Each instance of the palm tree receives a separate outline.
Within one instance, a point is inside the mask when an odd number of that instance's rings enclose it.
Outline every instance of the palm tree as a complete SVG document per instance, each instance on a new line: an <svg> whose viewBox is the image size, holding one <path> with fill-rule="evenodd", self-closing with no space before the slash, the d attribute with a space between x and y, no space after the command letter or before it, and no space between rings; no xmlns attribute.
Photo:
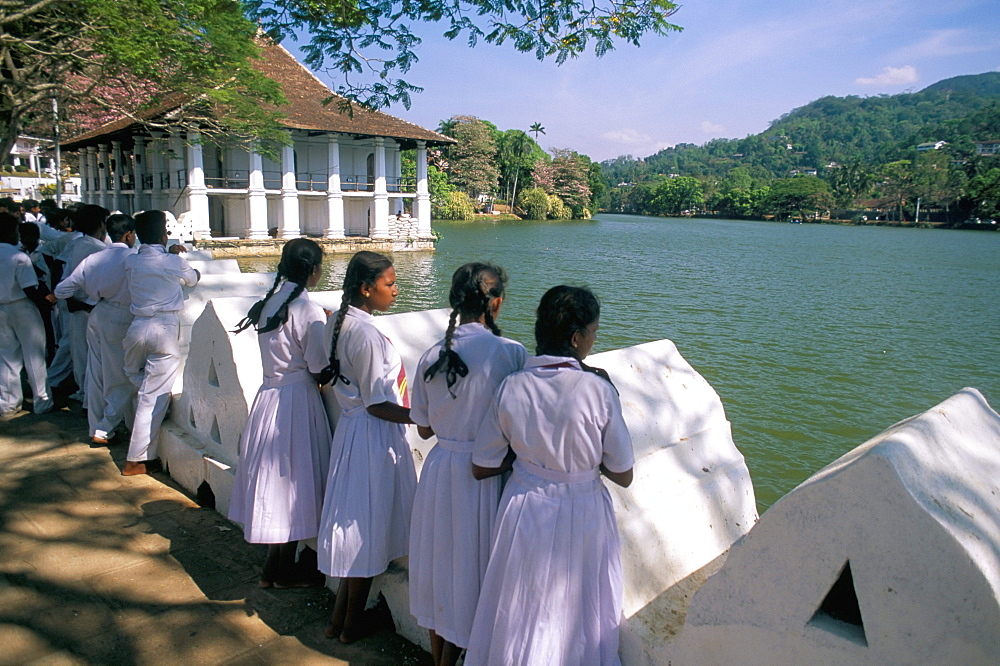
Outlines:
<svg viewBox="0 0 1000 666"><path fill-rule="evenodd" d="M459 122L454 118L440 121L437 130L438 133L443 135L450 136Z"/></svg>
<svg viewBox="0 0 1000 666"><path fill-rule="evenodd" d="M539 134L545 134L545 128L539 122L535 122L530 126L529 131L535 134L536 142Z"/></svg>

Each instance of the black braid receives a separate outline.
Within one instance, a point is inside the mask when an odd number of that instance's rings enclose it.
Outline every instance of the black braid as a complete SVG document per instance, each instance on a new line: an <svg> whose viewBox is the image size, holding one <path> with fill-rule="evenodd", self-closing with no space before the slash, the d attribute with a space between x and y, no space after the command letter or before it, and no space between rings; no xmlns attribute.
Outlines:
<svg viewBox="0 0 1000 666"><path fill-rule="evenodd" d="M270 289L263 298L255 303L250 309L247 314L237 325L235 329L230 332L237 334L245 330L251 326L256 326L261 315L265 302L274 294L282 280L282 276L279 271L276 275L274 282Z"/></svg>
<svg viewBox="0 0 1000 666"><path fill-rule="evenodd" d="M323 385L329 383L334 386L338 381L342 381L346 385L350 385L350 381L342 374L340 368L341 364L337 352L337 345L340 333L350 302L349 292L345 284L341 306L337 312L332 340L329 361L329 365L318 375L318 384Z"/></svg>
<svg viewBox="0 0 1000 666"><path fill-rule="evenodd" d="M444 345L437 360L424 373L423 377L425 382L430 382L439 371L444 370L448 390L454 399L458 396L450 389L457 382L458 376L465 377L468 373L468 368L457 352L451 349L453 335L459 314L458 308L452 310L449 321L449 325L445 336Z"/></svg>
<svg viewBox="0 0 1000 666"><path fill-rule="evenodd" d="M288 317L288 309L289 303L299 296L305 289L307 285L303 282L299 282L296 286L278 309L267 321L264 326L257 329L258 334L263 334L275 330L287 321Z"/></svg>

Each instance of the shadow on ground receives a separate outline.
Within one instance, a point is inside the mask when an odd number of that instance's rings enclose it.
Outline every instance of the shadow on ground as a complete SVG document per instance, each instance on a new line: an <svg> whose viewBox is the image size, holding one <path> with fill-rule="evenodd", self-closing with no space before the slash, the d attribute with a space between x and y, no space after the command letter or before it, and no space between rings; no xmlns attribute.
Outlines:
<svg viewBox="0 0 1000 666"><path fill-rule="evenodd" d="M264 664L273 662L429 665L430 655L388 630L347 647L322 636L333 597L327 589L265 590L256 586L267 547L246 544L238 527L211 509L201 508L162 473L152 477L121 477L126 446L96 447L86 443L86 424L75 402L74 407L39 417L27 414L0 425L0 647L0 663L110 663L121 664L200 663Z"/></svg>

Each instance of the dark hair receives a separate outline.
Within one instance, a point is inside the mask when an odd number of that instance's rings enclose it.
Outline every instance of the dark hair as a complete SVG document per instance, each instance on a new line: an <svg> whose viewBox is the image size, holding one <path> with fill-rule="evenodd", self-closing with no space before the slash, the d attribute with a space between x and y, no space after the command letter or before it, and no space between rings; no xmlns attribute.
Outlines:
<svg viewBox="0 0 1000 666"><path fill-rule="evenodd" d="M15 214L20 206L16 203L14 199L10 197L0 198L0 207L5 208L8 213Z"/></svg>
<svg viewBox="0 0 1000 666"><path fill-rule="evenodd" d="M39 203L37 200L29 199L25 199L22 203L25 210L31 210L32 208L39 207Z"/></svg>
<svg viewBox="0 0 1000 666"><path fill-rule="evenodd" d="M340 332L350 304L360 297L361 289L364 285L374 285L381 275L393 265L391 260L385 256L371 251L358 251L351 259L346 270L343 283L343 294L341 306L337 313L332 338L330 354L330 364L321 374L321 384L331 381L334 385L339 380L349 385L349 380L340 373L340 360L337 353L337 345Z"/></svg>
<svg viewBox="0 0 1000 666"><path fill-rule="evenodd" d="M257 333L262 334L275 330L288 320L288 305L306 289L308 281L317 266L322 263L323 251L315 241L307 238L297 238L287 242L284 246L274 282L264 298L253 305L246 316L238 323L234 333L239 333L252 325L257 326L265 303L275 292L283 279L296 284L295 288L272 316L261 327L257 327Z"/></svg>
<svg viewBox="0 0 1000 666"><path fill-rule="evenodd" d="M109 236L113 242L119 242L124 235L135 230L135 220L129 215L119 213L111 215L106 222L106 229Z"/></svg>
<svg viewBox="0 0 1000 666"><path fill-rule="evenodd" d="M111 211L98 205L89 204L72 213L73 229L91 237L105 223Z"/></svg>
<svg viewBox="0 0 1000 666"><path fill-rule="evenodd" d="M139 240L144 244L161 244L163 236L166 232L166 224L167 220L165 212L160 210L149 210L136 214L135 219L136 230Z"/></svg>
<svg viewBox="0 0 1000 666"><path fill-rule="evenodd" d="M14 245L18 244L18 228L20 221L17 216L11 213L0 213L0 242L3 242Z"/></svg>
<svg viewBox="0 0 1000 666"><path fill-rule="evenodd" d="M583 330L600 317L600 305L595 295L587 287L575 287L560 285L550 289L543 295L536 312L537 317L535 327L536 353L542 355L571 356L571 339L573 334Z"/></svg>
<svg viewBox="0 0 1000 666"><path fill-rule="evenodd" d="M46 220L50 227L62 231L66 226L65 221L71 218L71 212L62 208L56 208L47 213Z"/></svg>
<svg viewBox="0 0 1000 666"><path fill-rule="evenodd" d="M36 223L28 222L21 222L18 227L19 234L22 244L32 243L37 247L40 237L40 229Z"/></svg>
<svg viewBox="0 0 1000 666"><path fill-rule="evenodd" d="M501 335L501 331L494 321L490 309L490 302L495 298L504 296L508 276L502 267L491 263L470 262L457 269L453 275L449 299L452 310L442 349L437 360L424 372L423 379L428 383L440 371L444 370L448 389L453 398L457 396L450 389L457 381L458 376L465 377L468 373L468 368L457 352L451 348L454 331L460 315L469 318L477 319L481 316L485 316L485 324L497 336Z"/></svg>

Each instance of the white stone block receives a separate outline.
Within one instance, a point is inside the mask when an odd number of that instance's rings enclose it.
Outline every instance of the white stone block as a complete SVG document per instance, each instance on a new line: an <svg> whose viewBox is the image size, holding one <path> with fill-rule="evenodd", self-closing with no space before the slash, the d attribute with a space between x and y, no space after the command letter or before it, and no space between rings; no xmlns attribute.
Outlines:
<svg viewBox="0 0 1000 666"><path fill-rule="evenodd" d="M827 466L772 506L749 533L733 546L722 568L706 582L692 599L680 638L659 647L656 663L691 664L765 663L770 664L996 664L1000 650L1000 418L976 389L965 389L934 408L894 426Z"/></svg>

